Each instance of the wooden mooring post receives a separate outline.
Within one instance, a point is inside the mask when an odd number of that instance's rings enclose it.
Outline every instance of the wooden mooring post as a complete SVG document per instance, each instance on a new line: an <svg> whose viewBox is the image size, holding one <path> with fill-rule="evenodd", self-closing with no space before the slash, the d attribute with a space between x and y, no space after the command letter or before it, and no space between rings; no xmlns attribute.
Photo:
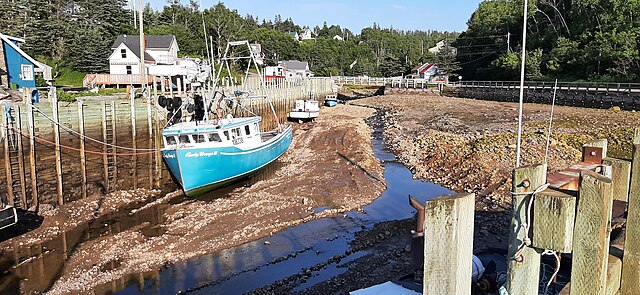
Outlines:
<svg viewBox="0 0 640 295"><path fill-rule="evenodd" d="M609 253L609 244L613 197L611 179L591 171L581 171L575 228L573 240L573 254L571 276L571 294L606 294L607 265Z"/></svg>
<svg viewBox="0 0 640 295"><path fill-rule="evenodd" d="M87 182L86 165L85 142L84 135L85 137L84 118L84 106L82 100L78 100L77 104L78 110L78 116L79 132L81 136L80 141L80 155L81 177L81 182L82 198L87 198Z"/></svg>
<svg viewBox="0 0 640 295"><path fill-rule="evenodd" d="M640 294L640 142L640 129L636 129L633 148L632 166L630 186L628 200L628 211L626 229L621 284L621 295L633 295Z"/></svg>
<svg viewBox="0 0 640 295"><path fill-rule="evenodd" d="M423 294L471 294L472 276L473 242L475 203L475 194L461 194L459 195L444 195L428 201L425 206L424 255L424 265Z"/></svg>
<svg viewBox="0 0 640 295"><path fill-rule="evenodd" d="M514 212L509 230L508 265L508 270L506 288L509 294L534 295L538 294L540 263L541 256L539 251L527 245L527 241L530 241L531 235L531 224L533 217L530 208L532 206L533 192L546 183L547 168L546 164L539 164L537 165L525 166L517 168L513 171L512 186L512 191L514 194L512 198L512 204Z"/></svg>
<svg viewBox="0 0 640 295"><path fill-rule="evenodd" d="M49 91L49 95L51 103L52 109L53 126L55 146L56 172L57 185L58 201L58 205L64 205L63 186L62 163L61 157L60 138L60 134L59 117L58 106L57 91L55 87L51 87Z"/></svg>
<svg viewBox="0 0 640 295"><path fill-rule="evenodd" d="M35 211L37 212L39 208L39 200L37 179L36 160L35 124L34 117L33 101L32 101L31 97L25 97L26 108L28 129L29 135L29 147L30 169L31 182L32 194L32 205L35 206Z"/></svg>

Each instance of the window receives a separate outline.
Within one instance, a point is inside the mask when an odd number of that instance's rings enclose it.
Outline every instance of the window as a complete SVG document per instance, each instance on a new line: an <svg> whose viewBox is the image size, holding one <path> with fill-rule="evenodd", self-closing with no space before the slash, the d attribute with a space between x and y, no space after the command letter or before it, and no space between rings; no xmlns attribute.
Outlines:
<svg viewBox="0 0 640 295"><path fill-rule="evenodd" d="M197 143L202 143L206 142L205 137L205 135L201 134L194 134L193 137L194 142Z"/></svg>
<svg viewBox="0 0 640 295"><path fill-rule="evenodd" d="M241 133L240 128L235 128L233 129L232 130L232 138L237 138L241 137Z"/></svg>
<svg viewBox="0 0 640 295"><path fill-rule="evenodd" d="M256 133L260 133L260 131L258 123L254 123L254 127L256 128L254 128Z"/></svg>
<svg viewBox="0 0 640 295"><path fill-rule="evenodd" d="M132 66L126 66L126 71L128 75L132 74Z"/></svg>
<svg viewBox="0 0 640 295"><path fill-rule="evenodd" d="M165 144L168 145L175 145L177 142L175 136L165 136Z"/></svg>
<svg viewBox="0 0 640 295"><path fill-rule="evenodd" d="M230 140L229 133L228 131L224 131L223 133L226 138L226 140Z"/></svg>
<svg viewBox="0 0 640 295"><path fill-rule="evenodd" d="M34 80L33 66L28 64L24 64L22 65L21 66L21 79L24 80Z"/></svg>
<svg viewBox="0 0 640 295"><path fill-rule="evenodd" d="M121 49L121 57L123 58L127 58L127 50L125 49Z"/></svg>
<svg viewBox="0 0 640 295"><path fill-rule="evenodd" d="M249 125L245 125L244 127L246 135L250 135L250 129Z"/></svg>
<svg viewBox="0 0 640 295"><path fill-rule="evenodd" d="M210 133L212 134L208 134L208 138L209 142L222 142L222 141L218 133Z"/></svg>
<svg viewBox="0 0 640 295"><path fill-rule="evenodd" d="M180 135L179 138L180 143L191 143L190 138L190 136L188 135Z"/></svg>

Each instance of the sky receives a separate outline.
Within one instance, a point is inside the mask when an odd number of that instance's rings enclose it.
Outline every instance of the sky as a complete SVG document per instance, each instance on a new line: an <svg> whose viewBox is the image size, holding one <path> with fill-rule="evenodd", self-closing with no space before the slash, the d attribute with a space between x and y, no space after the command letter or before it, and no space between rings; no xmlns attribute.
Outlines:
<svg viewBox="0 0 640 295"><path fill-rule="evenodd" d="M482 0L397 0L391 1L375 0L246 0L227 0L222 2L228 7L236 10L243 16L250 14L261 19L273 20L275 16L279 14L283 20L291 17L296 24L309 27L322 26L325 20L329 25L337 24L358 34L362 28L369 27L375 22L384 28L391 27L404 30L427 30L432 29L442 31L464 31L467 27L466 22ZM166 0L144 0L145 3L150 3L154 8L159 10L166 4ZM203 8L210 7L218 3L218 0L195 0L202 3ZM188 4L190 0L181 0L183 4Z"/></svg>

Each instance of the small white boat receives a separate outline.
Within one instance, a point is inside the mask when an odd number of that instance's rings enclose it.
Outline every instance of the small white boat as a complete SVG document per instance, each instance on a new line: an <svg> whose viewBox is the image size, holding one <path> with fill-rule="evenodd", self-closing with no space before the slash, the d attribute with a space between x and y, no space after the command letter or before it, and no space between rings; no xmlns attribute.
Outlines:
<svg viewBox="0 0 640 295"><path fill-rule="evenodd" d="M300 120L304 120L313 119L318 117L320 112L319 104L317 100L296 100L294 108L289 114L289 118L294 119Z"/></svg>

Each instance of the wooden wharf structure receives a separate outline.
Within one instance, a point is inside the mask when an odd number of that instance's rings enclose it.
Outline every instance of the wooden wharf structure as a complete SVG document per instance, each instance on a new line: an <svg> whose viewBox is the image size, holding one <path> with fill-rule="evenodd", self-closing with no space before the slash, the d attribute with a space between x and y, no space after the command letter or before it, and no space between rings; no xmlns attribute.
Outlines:
<svg viewBox="0 0 640 295"><path fill-rule="evenodd" d="M607 158L607 140L596 140L586 143L583 148L583 160L567 169L548 175L546 164L523 166L513 170L512 185L512 200L513 214L510 229L507 280L501 291L505 294L533 295L542 294L548 281L540 282L541 255L571 255L571 282L557 294L574 294L623 295L640 294L640 214L640 128L637 128L633 140L633 156L631 160ZM461 194L436 198L427 202L424 213L425 240L423 294L471 294L471 269L474 209L474 194Z"/></svg>
<svg viewBox="0 0 640 295"><path fill-rule="evenodd" d="M157 98L162 95L168 97L184 97L199 94L197 89L187 89L179 86L177 90L171 89L162 77L153 77L150 104L145 98L123 99L80 99L76 102L57 101L57 88L26 89L22 102L0 101L0 160L4 171L0 171L0 197L4 203L19 208L37 211L40 205L45 204L56 206L95 194L102 194L122 189L157 188L174 185L168 172L164 166L160 150L162 146L161 132L167 121L167 110L157 105ZM313 78L294 82L279 80L268 83L263 93L257 78L245 81L248 90L257 93L263 97L246 102L245 107L264 118L261 123L263 131L277 128L265 94L270 96L279 119L284 123L296 99L306 99L311 92L319 98L334 91L331 79ZM39 93L40 103L32 104L32 90ZM234 116L248 116L247 110L240 110ZM230 87L228 83L224 87Z"/></svg>

